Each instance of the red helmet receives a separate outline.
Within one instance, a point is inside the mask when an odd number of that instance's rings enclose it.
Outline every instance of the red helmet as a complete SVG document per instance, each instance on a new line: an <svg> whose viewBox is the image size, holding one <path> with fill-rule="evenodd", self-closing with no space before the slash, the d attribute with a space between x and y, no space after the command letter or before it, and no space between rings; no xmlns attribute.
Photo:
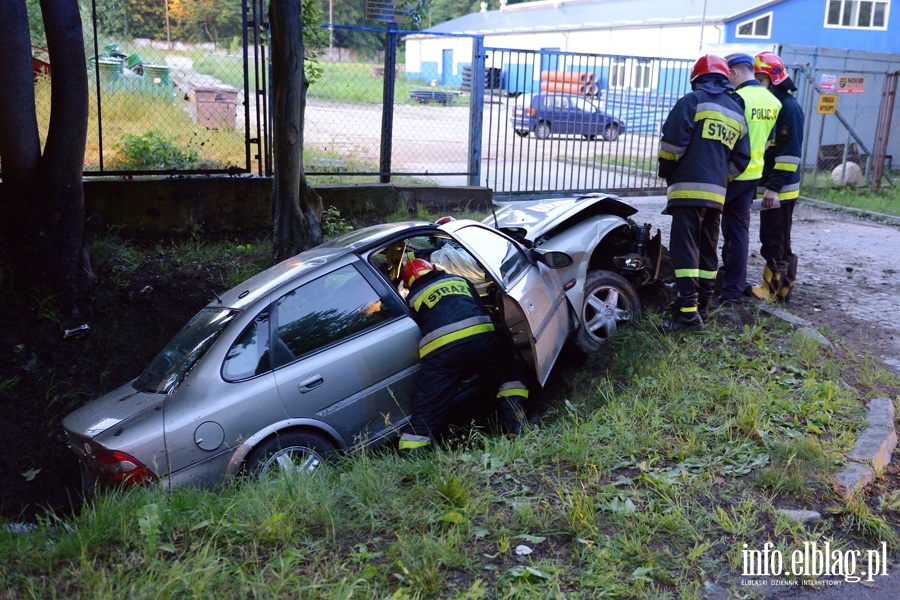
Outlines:
<svg viewBox="0 0 900 600"><path fill-rule="evenodd" d="M720 74L728 78L730 74L730 70L727 62L725 59L713 54L707 54L702 56L695 62L690 75L690 82L703 75L714 73Z"/></svg>
<svg viewBox="0 0 900 600"><path fill-rule="evenodd" d="M434 267L431 263L423 259L414 258L405 262L402 269L402 278L407 287L410 288L415 280L433 271Z"/></svg>
<svg viewBox="0 0 900 600"><path fill-rule="evenodd" d="M779 85L788 78L783 61L775 54L771 52L762 52L756 55L754 69L755 73L759 73L767 75L770 79L773 85Z"/></svg>

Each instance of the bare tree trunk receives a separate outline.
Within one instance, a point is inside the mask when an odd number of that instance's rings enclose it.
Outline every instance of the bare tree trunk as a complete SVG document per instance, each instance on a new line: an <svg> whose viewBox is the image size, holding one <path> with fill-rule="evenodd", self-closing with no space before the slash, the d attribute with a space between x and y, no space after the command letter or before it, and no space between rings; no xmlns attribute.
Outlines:
<svg viewBox="0 0 900 600"><path fill-rule="evenodd" d="M35 189L26 223L27 244L35 262L38 284L52 291L70 293L78 291L86 282L78 277L84 273L83 233L85 208L82 176L87 133L88 107L88 87L82 27L77 0L40 0L52 68L51 89L51 115L47 139L40 163L40 175Z"/></svg>
<svg viewBox="0 0 900 600"><path fill-rule="evenodd" d="M40 157L40 142L36 118L29 28L24 0L0 1L0 86L0 161L3 167L3 183L0 187L0 254L14 266L23 264L22 251L25 241L25 220L38 172Z"/></svg>
<svg viewBox="0 0 900 600"><path fill-rule="evenodd" d="M322 200L308 184L303 171L303 132L307 82L304 69L304 53L302 37L301 0L273 0L270 5L270 22L272 38L272 80L274 125L273 129L274 179L271 204L273 223L273 257L276 263L298 252L319 244L324 240L321 224L323 209Z"/></svg>

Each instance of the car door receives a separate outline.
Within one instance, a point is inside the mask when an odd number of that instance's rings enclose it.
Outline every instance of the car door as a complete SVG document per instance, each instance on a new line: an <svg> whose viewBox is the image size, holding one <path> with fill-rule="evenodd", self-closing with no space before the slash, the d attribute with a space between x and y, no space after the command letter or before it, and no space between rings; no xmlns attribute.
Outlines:
<svg viewBox="0 0 900 600"><path fill-rule="evenodd" d="M550 98L552 103L553 119L553 132L561 134L569 134L574 132L575 125L573 112L568 97L563 95L555 95Z"/></svg>
<svg viewBox="0 0 900 600"><path fill-rule="evenodd" d="M288 417L297 421L326 426L338 434L348 446L363 445L390 433L408 417L418 359L419 329L396 296L388 293L368 270L351 263L335 269L283 295L272 304L273 340L276 385Z"/></svg>
<svg viewBox="0 0 900 600"><path fill-rule="evenodd" d="M452 235L460 243L487 269L502 291L503 316L515 344L534 370L540 384L544 384L569 334L569 314L562 283L557 273L543 264L532 261L523 249L511 239L492 229L472 224L453 229Z"/></svg>

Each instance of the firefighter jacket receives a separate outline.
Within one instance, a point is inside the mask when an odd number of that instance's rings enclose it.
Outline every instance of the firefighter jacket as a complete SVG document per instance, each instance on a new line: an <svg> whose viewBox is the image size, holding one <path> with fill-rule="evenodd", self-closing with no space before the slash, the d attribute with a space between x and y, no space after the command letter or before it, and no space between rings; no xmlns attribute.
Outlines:
<svg viewBox="0 0 900 600"><path fill-rule="evenodd" d="M729 96L732 88L723 75L713 74L700 76L694 83L694 90L679 99L670 112L663 126L659 154L659 176L667 180L667 207L680 206L708 207L722 210L728 182L746 169L750 160L750 149L747 126L741 107Z"/></svg>
<svg viewBox="0 0 900 600"><path fill-rule="evenodd" d="M483 335L494 335L495 328L485 306L469 281L461 277L435 270L415 280L409 294L407 301L413 312L413 316L423 333L419 346L420 358Z"/></svg>
<svg viewBox="0 0 900 600"><path fill-rule="evenodd" d="M799 197L801 153L804 119L802 109L797 101L783 84L769 88L782 105L775 127L775 141L766 151L763 171L756 197L762 197L765 190L768 189L778 193L780 201L794 200Z"/></svg>
<svg viewBox="0 0 900 600"><path fill-rule="evenodd" d="M756 180L761 178L763 170L765 150L770 139L774 141L774 127L781 108L781 102L755 79L743 83L737 87L734 96L744 108L744 113L748 128L748 133L750 140L750 162L745 171L734 179L738 180Z"/></svg>

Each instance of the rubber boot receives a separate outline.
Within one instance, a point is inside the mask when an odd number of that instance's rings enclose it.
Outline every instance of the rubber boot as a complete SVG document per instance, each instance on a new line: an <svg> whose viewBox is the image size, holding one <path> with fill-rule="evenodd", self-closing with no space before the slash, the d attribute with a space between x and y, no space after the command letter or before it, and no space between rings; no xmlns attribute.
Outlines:
<svg viewBox="0 0 900 600"><path fill-rule="evenodd" d="M791 291L796 280L796 276L798 264L798 257L795 255L791 255L786 264L781 286L776 295L778 301L789 302Z"/></svg>
<svg viewBox="0 0 900 600"><path fill-rule="evenodd" d="M708 322L709 318L710 311L711 297L709 298L701 298L699 302L697 312L701 319L703 323Z"/></svg>
<svg viewBox="0 0 900 600"><path fill-rule="evenodd" d="M780 277L777 270L773 270L768 264L764 267L763 276L763 283L759 286L752 286L751 291L752 295L761 300L768 302L774 301L775 295L780 283Z"/></svg>

